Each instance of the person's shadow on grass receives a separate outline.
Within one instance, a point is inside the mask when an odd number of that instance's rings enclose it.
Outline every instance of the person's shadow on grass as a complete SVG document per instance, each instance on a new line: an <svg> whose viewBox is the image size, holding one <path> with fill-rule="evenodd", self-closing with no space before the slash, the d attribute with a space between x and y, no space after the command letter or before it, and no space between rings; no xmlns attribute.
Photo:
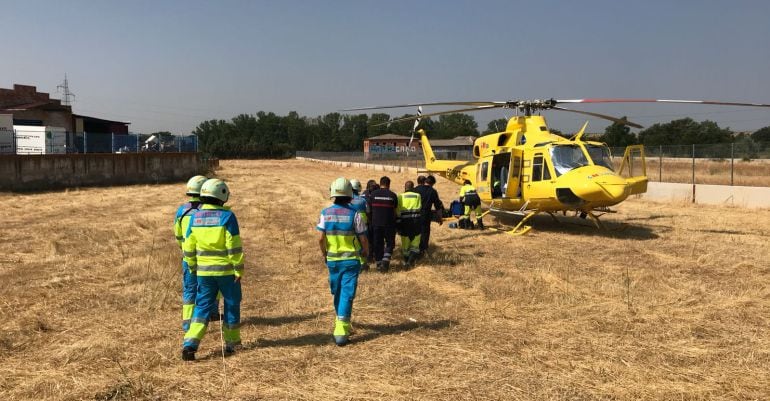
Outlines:
<svg viewBox="0 0 770 401"><path fill-rule="evenodd" d="M354 323L355 334L351 335L351 344L363 343L378 338L382 336L395 335L417 330L423 330L436 331L445 329L457 324L457 322L452 320L439 320L428 322L407 322L396 324L376 324ZM296 347L333 344L332 334L330 333L315 333L303 335L298 337L277 339L273 340L269 339L259 339L255 341L244 345L243 349L249 349L265 347L277 347L294 346Z"/></svg>

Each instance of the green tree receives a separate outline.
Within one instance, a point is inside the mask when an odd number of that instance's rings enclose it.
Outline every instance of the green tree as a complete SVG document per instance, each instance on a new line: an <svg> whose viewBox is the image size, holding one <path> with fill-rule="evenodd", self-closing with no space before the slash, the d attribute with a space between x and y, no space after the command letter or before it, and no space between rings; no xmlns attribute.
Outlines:
<svg viewBox="0 0 770 401"><path fill-rule="evenodd" d="M732 141L732 132L728 129L722 129L715 123L711 121L696 122L690 118L685 118L662 124L656 124L638 133L639 142L649 146L662 145L714 144L717 143L728 143Z"/></svg>
<svg viewBox="0 0 770 401"><path fill-rule="evenodd" d="M383 113L373 113L369 119L368 124L368 128L367 137L372 137L388 133L388 127L387 123L390 119L390 115Z"/></svg>
<svg viewBox="0 0 770 401"><path fill-rule="evenodd" d="M632 133L630 127L618 123L614 123L606 127L604 134L599 139L611 147L624 147L635 144L637 140L636 136ZM625 115L622 119L626 119Z"/></svg>
<svg viewBox="0 0 770 401"><path fill-rule="evenodd" d="M434 127L435 134L431 136L438 139L450 139L459 136L479 136L478 129L477 131L478 126L473 116L467 114L457 113L438 116L439 118Z"/></svg>
<svg viewBox="0 0 770 401"><path fill-rule="evenodd" d="M751 139L756 143L763 149L770 148L770 126L759 129L751 134Z"/></svg>

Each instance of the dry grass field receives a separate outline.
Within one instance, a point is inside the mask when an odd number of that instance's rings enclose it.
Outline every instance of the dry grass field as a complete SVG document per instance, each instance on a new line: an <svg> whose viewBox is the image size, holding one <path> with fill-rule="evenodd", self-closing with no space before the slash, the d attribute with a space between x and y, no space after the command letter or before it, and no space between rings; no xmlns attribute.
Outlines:
<svg viewBox="0 0 770 401"><path fill-rule="evenodd" d="M770 186L770 162L766 159L757 159L749 161L735 160L731 167L731 160L696 159L695 168L695 184L731 185L731 180L734 186L755 186L766 187ZM662 166L658 157L646 157L647 175L651 181L685 183L692 183L692 160L684 158L663 158Z"/></svg>
<svg viewBox="0 0 770 401"><path fill-rule="evenodd" d="M213 322L194 363L181 362L180 295L180 256L170 227L176 207L184 200L182 184L83 189L41 194L2 194L0 241L0 396L5 400L246 400L269 399L306 400L357 399L380 400L762 400L770 397L770 211L628 200L604 218L612 231L600 231L575 218L558 225L547 216L534 219L534 230L518 238L498 231L461 231L435 226L433 242L438 245L414 270L363 274L354 308L354 343L339 349L331 340L333 311L314 226L319 210L328 203L328 183L340 174L365 180L374 176L371 170L345 169L300 161L224 161L218 175L231 183L232 207L239 219L247 262L242 313L244 350L222 362L218 324ZM455 194L457 187L441 179L437 188L446 202ZM407 175L391 174L399 190Z"/></svg>

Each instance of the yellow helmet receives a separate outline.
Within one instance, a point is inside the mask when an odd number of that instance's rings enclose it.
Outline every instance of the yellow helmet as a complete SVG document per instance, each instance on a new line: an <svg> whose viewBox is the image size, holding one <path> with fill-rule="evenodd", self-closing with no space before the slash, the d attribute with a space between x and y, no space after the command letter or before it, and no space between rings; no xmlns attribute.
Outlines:
<svg viewBox="0 0 770 401"><path fill-rule="evenodd" d="M341 197L353 197L353 192L351 182L347 179L343 177L340 177L333 181L330 188L330 198Z"/></svg>
<svg viewBox="0 0 770 401"><path fill-rule="evenodd" d="M187 185L187 190L186 195L191 196L199 196L200 194L201 188L204 182L208 180L207 177L200 175L196 175L188 180Z"/></svg>
<svg viewBox="0 0 770 401"><path fill-rule="evenodd" d="M225 182L219 179L209 179L201 186L200 197L210 197L215 198L223 202L227 202L229 198L230 192L228 187Z"/></svg>

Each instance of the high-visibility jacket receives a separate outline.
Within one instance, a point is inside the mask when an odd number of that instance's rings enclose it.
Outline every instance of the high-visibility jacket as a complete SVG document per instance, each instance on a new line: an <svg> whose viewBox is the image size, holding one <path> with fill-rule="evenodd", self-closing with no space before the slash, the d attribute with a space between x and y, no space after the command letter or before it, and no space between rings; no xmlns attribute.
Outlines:
<svg viewBox="0 0 770 401"><path fill-rule="evenodd" d="M459 193L461 200L465 206L475 207L481 204L479 196L476 191L475 186L468 184L461 186Z"/></svg>
<svg viewBox="0 0 770 401"><path fill-rule="evenodd" d="M244 260L238 223L234 213L225 207L205 203L192 217L183 242L184 259L187 263L191 271L196 271L198 276L225 276L229 275L242 276L244 267Z"/></svg>
<svg viewBox="0 0 770 401"><path fill-rule="evenodd" d="M422 205L420 193L409 191L398 195L397 216L399 220L398 226L400 234L408 236L412 236L420 233L422 224Z"/></svg>
<svg viewBox="0 0 770 401"><path fill-rule="evenodd" d="M180 206L177 211L174 221L174 231L176 240L181 249L184 240L184 236L187 230L191 216L200 208L200 199L197 197L192 197L190 201Z"/></svg>
<svg viewBox="0 0 770 401"><path fill-rule="evenodd" d="M361 245L356 236L366 234L366 225L362 214L349 205L336 205L336 204L322 210L319 222L317 229L325 233L326 243L326 257L328 262L342 261L347 260L358 260L361 252Z"/></svg>
<svg viewBox="0 0 770 401"><path fill-rule="evenodd" d="M419 221L423 215L421 214L422 206L421 197L419 193L409 191L398 195L397 215L402 221L409 220Z"/></svg>

